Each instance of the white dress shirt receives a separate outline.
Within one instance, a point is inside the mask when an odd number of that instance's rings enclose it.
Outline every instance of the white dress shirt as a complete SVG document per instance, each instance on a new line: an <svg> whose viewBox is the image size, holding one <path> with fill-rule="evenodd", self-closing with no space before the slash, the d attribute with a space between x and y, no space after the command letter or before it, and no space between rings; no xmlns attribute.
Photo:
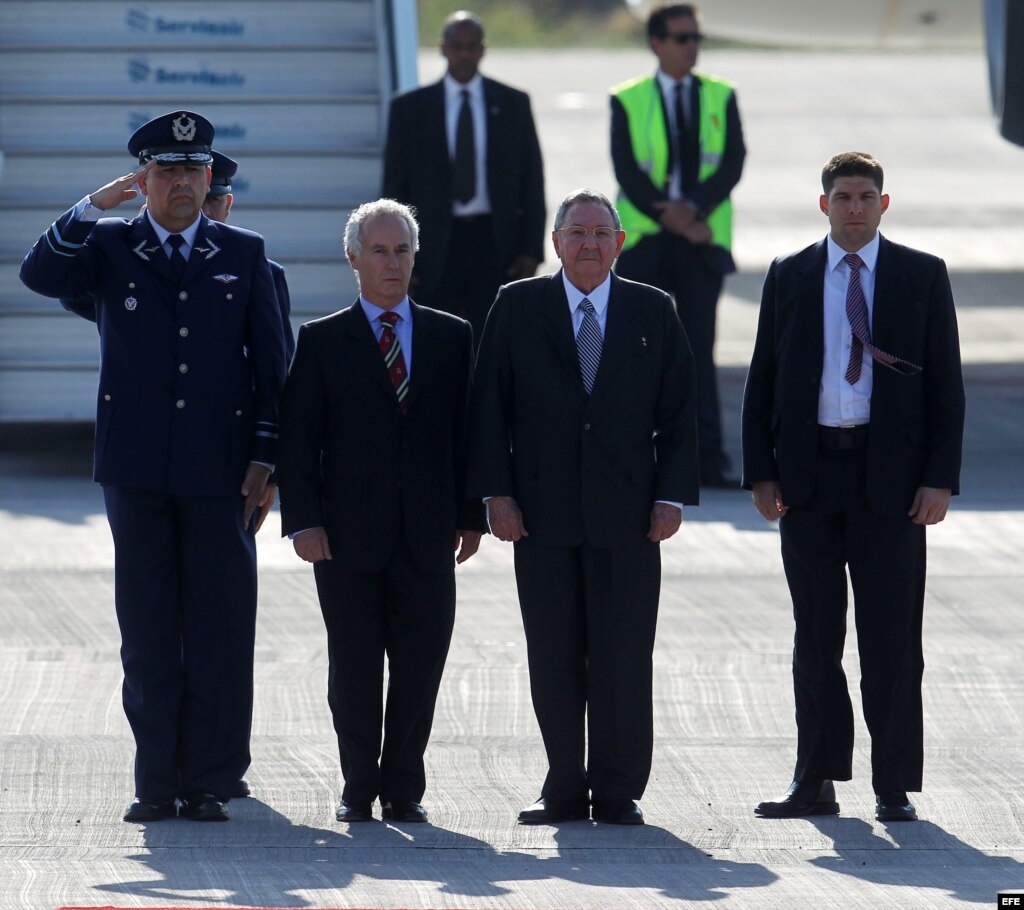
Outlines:
<svg viewBox="0 0 1024 910"><path fill-rule="evenodd" d="M462 103L462 91L467 89L473 118L476 188L473 198L464 203L453 200L453 215L458 216L489 214L491 209L487 184L487 144L486 111L482 76L478 73L466 84L460 83L446 73L443 79L445 95L445 124L450 158L454 161L455 154L457 125Z"/></svg>
<svg viewBox="0 0 1024 910"><path fill-rule="evenodd" d="M829 234L827 241L827 261L824 278L824 358L819 394L818 423L827 426L852 426L869 423L873 375L873 358L865 348L859 380L852 386L844 377L848 366L853 335L846 311L846 300L850 269L843 259L848 252L839 246ZM877 233L872 240L856 252L864 264L860 269L860 281L867 307L869 330L873 320L873 305L879 238Z"/></svg>

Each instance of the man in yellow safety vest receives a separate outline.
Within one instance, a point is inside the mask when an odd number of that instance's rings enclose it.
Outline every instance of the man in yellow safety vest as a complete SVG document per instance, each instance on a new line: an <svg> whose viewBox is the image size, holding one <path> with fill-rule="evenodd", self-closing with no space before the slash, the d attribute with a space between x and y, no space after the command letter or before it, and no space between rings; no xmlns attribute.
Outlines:
<svg viewBox="0 0 1024 910"><path fill-rule="evenodd" d="M611 89L611 152L619 190L617 204L626 238L616 269L619 276L653 285L673 295L695 357L697 372L701 485L715 487L736 487L724 449L713 352L717 303L725 275L736 270L731 251L732 208L729 196L740 177L746 153L735 93L730 83L694 70L701 40L697 7L688 3L661 4L651 11L647 25L649 44L660 65L655 74L638 77Z"/></svg>

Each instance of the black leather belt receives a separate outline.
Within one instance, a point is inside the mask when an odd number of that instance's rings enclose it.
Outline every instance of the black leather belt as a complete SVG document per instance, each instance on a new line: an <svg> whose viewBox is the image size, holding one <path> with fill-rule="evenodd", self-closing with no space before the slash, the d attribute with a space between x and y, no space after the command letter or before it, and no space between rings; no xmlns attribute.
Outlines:
<svg viewBox="0 0 1024 910"><path fill-rule="evenodd" d="M818 443L820 448L832 451L847 451L864 450L867 446L869 424L855 426L845 427L818 426Z"/></svg>

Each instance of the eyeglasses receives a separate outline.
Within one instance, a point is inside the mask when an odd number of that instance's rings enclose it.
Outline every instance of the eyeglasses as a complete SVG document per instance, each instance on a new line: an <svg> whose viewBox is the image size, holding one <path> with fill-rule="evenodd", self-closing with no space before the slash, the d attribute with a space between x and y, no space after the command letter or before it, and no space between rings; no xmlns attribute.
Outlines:
<svg viewBox="0 0 1024 910"><path fill-rule="evenodd" d="M672 41L677 44L684 45L690 43L700 44L704 39L704 35L698 32L694 33L676 33L668 32L661 36L662 40Z"/></svg>
<svg viewBox="0 0 1024 910"><path fill-rule="evenodd" d="M559 229L558 233L561 233L570 240L578 242L584 241L589 235L593 235L597 242L613 242L617 236L618 232L615 228L604 226L589 228L579 225L574 225L565 228Z"/></svg>

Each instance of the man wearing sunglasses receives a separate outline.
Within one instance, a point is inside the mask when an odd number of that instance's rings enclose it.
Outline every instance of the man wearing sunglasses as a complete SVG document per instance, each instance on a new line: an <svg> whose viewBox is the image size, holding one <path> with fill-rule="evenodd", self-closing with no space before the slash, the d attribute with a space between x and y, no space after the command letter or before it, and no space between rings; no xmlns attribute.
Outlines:
<svg viewBox="0 0 1024 910"><path fill-rule="evenodd" d="M657 73L636 78L611 89L611 153L619 190L617 205L627 237L615 271L624 278L651 284L673 295L696 359L701 485L713 487L738 487L738 481L729 476L729 462L724 450L713 352L717 304L724 276L736 270L731 251L731 191L740 179L746 151L735 93L730 83L694 70L702 37L696 5L676 3L655 6L646 24L650 46L658 61Z"/></svg>

